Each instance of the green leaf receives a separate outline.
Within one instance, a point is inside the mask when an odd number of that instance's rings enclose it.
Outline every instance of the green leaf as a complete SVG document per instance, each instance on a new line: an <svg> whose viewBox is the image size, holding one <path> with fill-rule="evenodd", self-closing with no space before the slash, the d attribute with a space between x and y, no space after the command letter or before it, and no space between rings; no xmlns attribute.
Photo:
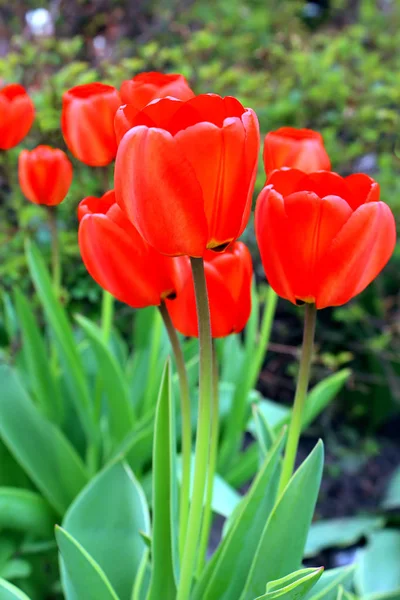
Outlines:
<svg viewBox="0 0 400 600"><path fill-rule="evenodd" d="M275 502L280 472L279 460L283 442L284 432L280 436L267 456L262 467L248 492L235 513L233 522L216 553L206 567L195 591L195 600L228 600L240 597L264 528L274 506Z"/></svg>
<svg viewBox="0 0 400 600"><path fill-rule="evenodd" d="M302 600L320 578L323 572L323 568L311 568L307 569L302 569L283 578L271 582L267 584L267 593L255 599L256 600Z"/></svg>
<svg viewBox="0 0 400 600"><path fill-rule="evenodd" d="M176 546L177 538L177 524L176 477L175 408L172 397L171 387L170 364L168 360L162 378L155 421L153 461L153 523L152 546L152 572L147 600L158 600L162 598L166 600L176 600L176 586L174 573L177 569L177 550Z"/></svg>
<svg viewBox="0 0 400 600"><path fill-rule="evenodd" d="M305 552L306 557L314 556L323 550L327 548L346 547L355 544L361 537L366 536L373 530L383 527L385 522L381 517L360 517L356 517L340 518L317 522L311 525L307 541Z"/></svg>
<svg viewBox="0 0 400 600"><path fill-rule="evenodd" d="M343 369L327 377L322 381L315 385L307 397L305 405L305 411L303 417L303 430L307 428L315 419L337 395L350 376L351 372L349 369Z"/></svg>
<svg viewBox="0 0 400 600"><path fill-rule="evenodd" d="M60 390L49 366L49 358L45 343L32 312L31 306L19 290L15 290L15 304L22 335L22 350L24 354L24 363L27 368L30 385L36 399L44 415L57 424L62 423L63 417L63 403Z"/></svg>
<svg viewBox="0 0 400 600"><path fill-rule="evenodd" d="M133 407L130 401L128 388L125 376L120 366L104 341L101 329L83 316L79 315L75 318L88 337L97 361L99 375L104 386L108 402L108 410L111 434L114 442L121 442L127 434L132 431L134 424L134 418Z"/></svg>
<svg viewBox="0 0 400 600"><path fill-rule="evenodd" d="M74 337L64 309L55 296L50 278L39 251L32 243L27 242L27 258L30 271L37 293L41 301L47 320L51 327L57 346L61 362L67 375L66 380L69 390L69 394L83 427L89 438L94 439L97 434L93 420L91 400L87 381Z"/></svg>
<svg viewBox="0 0 400 600"><path fill-rule="evenodd" d="M255 428L256 437L259 445L260 457L261 461L263 461L267 453L271 447L273 443L274 439L274 434L269 425L267 421L257 405L253 405L253 417Z"/></svg>
<svg viewBox="0 0 400 600"><path fill-rule="evenodd" d="M400 467L395 470L395 471L391 479L382 504L383 508L387 509L391 509L400 507Z"/></svg>
<svg viewBox="0 0 400 600"><path fill-rule="evenodd" d="M28 596L16 587L4 579L0 579L0 600L30 600Z"/></svg>
<svg viewBox="0 0 400 600"><path fill-rule="evenodd" d="M0 397L0 434L4 442L35 484L58 514L62 515L79 492L86 483L88 478L85 468L79 456L58 428L45 419L32 402L20 382L16 374L8 367L2 366L0 370L1 392Z"/></svg>
<svg viewBox="0 0 400 600"><path fill-rule="evenodd" d="M368 545L357 552L357 557L358 567L355 576L355 583L357 592L362 596L379 593L400 592L400 532L393 529L387 529L370 534Z"/></svg>
<svg viewBox="0 0 400 600"><path fill-rule="evenodd" d="M67 600L80 600L84 598L87 600L118 600L118 597L106 576L100 567L85 549L79 544L77 540L62 528L56 526L56 538L62 558L64 567L64 572L63 585Z"/></svg>
<svg viewBox="0 0 400 600"><path fill-rule="evenodd" d="M12 488L0 487L0 529L8 529L45 538L51 536L53 532L54 525L56 521L56 515L47 502L38 494L29 490L18 488Z"/></svg>
<svg viewBox="0 0 400 600"><path fill-rule="evenodd" d="M146 548L140 532L149 533L149 516L143 493L138 483L127 465L120 461L112 464L97 475L85 488L70 507L63 521L63 526L93 558L104 572L121 600L130 600L134 580Z"/></svg>
<svg viewBox="0 0 400 600"><path fill-rule="evenodd" d="M325 571L320 579L312 590L306 595L306 600L336 600L338 592L339 586L342 586L346 588L351 585L355 569L354 564L353 566L348 567L332 569Z"/></svg>
<svg viewBox="0 0 400 600"><path fill-rule="evenodd" d="M322 475L323 463L323 445L321 440L296 472L278 500L261 535L260 541L251 566L246 584L241 600L250 600L263 593L266 583L282 577L298 569L301 564L305 545L317 498Z"/></svg>

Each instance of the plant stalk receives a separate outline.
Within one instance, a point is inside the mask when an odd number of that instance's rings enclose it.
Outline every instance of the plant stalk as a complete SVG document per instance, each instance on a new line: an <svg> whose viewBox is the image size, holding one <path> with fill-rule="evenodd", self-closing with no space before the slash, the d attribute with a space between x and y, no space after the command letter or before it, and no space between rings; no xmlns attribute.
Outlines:
<svg viewBox="0 0 400 600"><path fill-rule="evenodd" d="M280 495L288 483L293 473L300 435L302 426L303 416L309 381L311 364L312 360L317 311L315 304L306 303L305 308L305 316L303 338L299 372L291 420L289 426L284 458L283 462L278 494Z"/></svg>
<svg viewBox="0 0 400 600"><path fill-rule="evenodd" d="M61 292L61 261L60 248L57 224L57 218L56 207L52 206L46 206L48 216L48 220L51 238L51 252L52 272L53 286L56 297L60 300Z"/></svg>
<svg viewBox="0 0 400 600"><path fill-rule="evenodd" d="M204 270L204 263L202 258L191 258L191 263L195 292L198 323L200 352L199 377L199 404L195 453L194 475L192 501L190 508L188 525L181 568L181 575L177 595L177 600L189 600L199 549L199 541L203 511L203 507L207 478L208 465L210 452L211 409L212 397L212 345L210 315L206 281Z"/></svg>
<svg viewBox="0 0 400 600"><path fill-rule="evenodd" d="M180 495L179 528L179 549L181 560L182 560L188 522L190 499L191 456L192 435L191 426L191 414L189 386L186 368L182 349L176 332L166 306L163 301L159 308L170 342L174 356L178 375L180 392L180 401L182 425L182 477Z"/></svg>
<svg viewBox="0 0 400 600"><path fill-rule="evenodd" d="M197 576L201 574L205 564L212 520L212 504L214 485L214 478L216 471L218 449L219 431L219 404L218 381L218 368L216 350L213 344L213 380L212 415L210 445L209 470L208 469L206 495L200 542L199 557L197 567Z"/></svg>

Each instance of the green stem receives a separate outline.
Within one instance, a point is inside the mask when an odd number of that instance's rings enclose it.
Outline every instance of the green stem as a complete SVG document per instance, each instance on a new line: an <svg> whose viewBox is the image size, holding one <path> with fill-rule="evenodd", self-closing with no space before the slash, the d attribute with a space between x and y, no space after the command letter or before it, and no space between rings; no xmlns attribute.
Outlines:
<svg viewBox="0 0 400 600"><path fill-rule="evenodd" d="M316 320L316 308L315 304L306 303L305 308L305 316L303 340L298 378L291 420L290 422L279 486L279 494L284 490L292 475L294 467L301 430L305 403L308 387L313 350L314 339Z"/></svg>
<svg viewBox="0 0 400 600"><path fill-rule="evenodd" d="M191 455L192 436L191 425L191 414L189 386L186 368L182 349L175 329L172 322L166 306L163 301L159 308L165 327L167 331L174 356L178 375L180 392L180 400L182 424L182 478L180 494L179 538L179 548L181 560L182 560L187 529L190 500Z"/></svg>
<svg viewBox="0 0 400 600"><path fill-rule="evenodd" d="M160 347L162 339L162 321L157 311L154 311L154 319L151 331L152 335L151 340L150 353L148 363L147 381L145 394L142 406L142 415L144 416L147 412L155 410L157 396L157 392L160 382L156 375L157 371L157 364L160 353Z"/></svg>
<svg viewBox="0 0 400 600"><path fill-rule="evenodd" d="M105 290L103 290L101 310L101 327L104 340L107 344L110 338L113 321L114 313L114 297L110 293Z"/></svg>
<svg viewBox="0 0 400 600"><path fill-rule="evenodd" d="M189 600L198 549L205 492L210 448L210 432L212 389L212 345L210 315L203 259L197 258L191 258L191 264L195 289L200 348L199 385L199 405L195 453L194 476L192 500L190 508L188 526L181 568L181 575L177 595L177 600Z"/></svg>
<svg viewBox="0 0 400 600"><path fill-rule="evenodd" d="M51 256L52 264L52 270L53 286L56 297L60 300L61 292L61 261L59 241L56 212L56 207L46 206L47 210L51 241L52 252Z"/></svg>
<svg viewBox="0 0 400 600"><path fill-rule="evenodd" d="M197 567L197 576L201 574L205 564L212 519L212 504L214 485L214 479L216 468L218 450L219 428L219 405L218 382L218 367L215 346L213 346L213 397L210 448L209 467L207 481L206 495L203 520L200 541L199 557Z"/></svg>

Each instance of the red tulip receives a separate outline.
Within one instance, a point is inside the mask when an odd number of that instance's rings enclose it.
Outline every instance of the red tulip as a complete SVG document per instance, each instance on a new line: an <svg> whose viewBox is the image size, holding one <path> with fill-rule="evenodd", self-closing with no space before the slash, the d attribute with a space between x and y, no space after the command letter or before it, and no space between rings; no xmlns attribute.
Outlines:
<svg viewBox="0 0 400 600"><path fill-rule="evenodd" d="M65 142L72 153L78 160L90 166L105 166L112 162L115 157L117 148L114 130L114 121L116 110L121 104L119 93L114 87L98 83L92 83L78 86L72 88L63 95L61 126Z"/></svg>
<svg viewBox="0 0 400 600"><path fill-rule="evenodd" d="M298 301L314 302L318 308L341 305L362 291L379 273L388 261L394 249L396 235L394 218L389 207L379 200L379 185L367 175L356 174L343 178L333 172L321 171L307 175L295 169L274 171L258 198L256 210L256 235L266 276L270 284L278 294L294 303Z"/></svg>
<svg viewBox="0 0 400 600"><path fill-rule="evenodd" d="M122 102L124 104L133 104L139 111L143 108L150 102L155 99L169 96L177 98L184 101L192 98L194 94L185 78L179 74L165 74L157 72L147 72L139 74L130 80L123 81L120 91Z"/></svg>
<svg viewBox="0 0 400 600"><path fill-rule="evenodd" d="M209 299L211 322L212 336L216 338L239 332L244 328L249 318L251 310L251 296L252 262L249 250L242 242L235 242L224 253L207 252L205 256L205 272ZM175 328L186 336L198 337L195 296L189 258L185 256L176 259L179 266L177 282L177 295L175 300L167 300L167 307Z"/></svg>
<svg viewBox="0 0 400 600"><path fill-rule="evenodd" d="M20 153L18 170L20 187L23 193L32 203L53 206L60 204L66 196L72 182L73 174L72 164L62 150L43 145L41 145L30 151L24 150Z"/></svg>
<svg viewBox="0 0 400 600"><path fill-rule="evenodd" d="M256 172L259 146L259 133L257 117L252 110L244 108L235 98L208 94L195 97L185 102L170 98L155 100L134 116L130 122L131 129L125 134L118 148L115 172L115 186L117 201L148 243L164 254L173 256L184 255L202 257L207 249L223 249L241 235L248 221ZM126 107L119 110L130 120Z"/></svg>
<svg viewBox="0 0 400 600"><path fill-rule="evenodd" d="M329 157L325 149L322 137L318 132L307 129L298 129L290 127L284 127L269 133L265 137L263 157L265 169L267 176L274 170L284 167L295 168L308 173L314 172L320 170L330 170L331 166Z"/></svg>
<svg viewBox="0 0 400 600"><path fill-rule="evenodd" d="M135 308L158 305L168 297L175 294L175 260L160 254L146 243L115 202L114 191L109 191L102 198L88 197L81 202L78 209L78 217L80 221L78 237L82 259L89 273L98 284L119 300Z"/></svg>
<svg viewBox="0 0 400 600"><path fill-rule="evenodd" d="M0 150L8 150L19 144L28 133L34 121L35 111L33 103L23 86L16 84L11 84L4 87L0 90Z"/></svg>

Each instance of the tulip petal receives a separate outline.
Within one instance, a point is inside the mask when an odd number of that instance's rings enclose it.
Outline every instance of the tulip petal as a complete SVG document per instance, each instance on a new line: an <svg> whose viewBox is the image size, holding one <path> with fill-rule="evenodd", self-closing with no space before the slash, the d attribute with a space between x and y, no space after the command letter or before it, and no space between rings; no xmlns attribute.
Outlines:
<svg viewBox="0 0 400 600"><path fill-rule="evenodd" d="M168 132L158 129L139 126L127 132L121 142L117 154L115 170L115 190L118 203L138 229L146 241L160 252L167 255L176 256L185 254L196 257L203 256L207 241L208 229L203 206L203 194L193 169L173 137Z"/></svg>
<svg viewBox="0 0 400 600"><path fill-rule="evenodd" d="M380 191L380 185L367 175L361 173L357 173L349 176L344 179L346 185L349 190L349 194L347 200L354 211L363 204L369 202L374 202L379 201Z"/></svg>
<svg viewBox="0 0 400 600"><path fill-rule="evenodd" d="M210 308L211 328L213 338L225 337L234 331L235 316L235 304L226 283L221 276L216 268L211 263L205 262L205 271ZM167 307L175 328L184 335L192 337L198 337L198 329L196 311L195 295L190 266L187 266L184 272L181 285L178 291L176 299L172 300L167 300Z"/></svg>
<svg viewBox="0 0 400 600"><path fill-rule="evenodd" d="M396 231L394 218L388 206L382 202L371 202L361 206L355 211L339 233L335 238L326 254L324 262L324 275L321 279L316 301L318 309L328 306L335 306L343 304L362 291L376 277L386 264L393 252L395 245Z"/></svg>
<svg viewBox="0 0 400 600"><path fill-rule="evenodd" d="M247 109L241 118L245 131L245 155L246 177L245 179L248 183L248 194L246 204L243 215L240 229L237 237L240 237L247 225L251 211L253 199L254 187L257 175L258 161L260 146L260 136L258 120L256 115L253 110Z"/></svg>
<svg viewBox="0 0 400 600"><path fill-rule="evenodd" d="M218 247L229 243L236 238L240 229L247 200L249 183L246 179L246 165L244 156L245 140L245 133L243 125L239 118L231 118L226 120L224 126L220 128L210 123L200 123L177 133L175 137L177 143L192 166L203 192L204 208L208 224L208 248Z"/></svg>
<svg viewBox="0 0 400 600"><path fill-rule="evenodd" d="M131 231L129 236L104 215L95 215L86 215L81 221L78 234L80 249L83 261L89 273L100 286L108 291L117 299L135 308L139 308L151 305L160 305L161 288L149 267L149 262L146 258L146 247L137 232L134 240ZM157 263L153 267L157 269Z"/></svg>

